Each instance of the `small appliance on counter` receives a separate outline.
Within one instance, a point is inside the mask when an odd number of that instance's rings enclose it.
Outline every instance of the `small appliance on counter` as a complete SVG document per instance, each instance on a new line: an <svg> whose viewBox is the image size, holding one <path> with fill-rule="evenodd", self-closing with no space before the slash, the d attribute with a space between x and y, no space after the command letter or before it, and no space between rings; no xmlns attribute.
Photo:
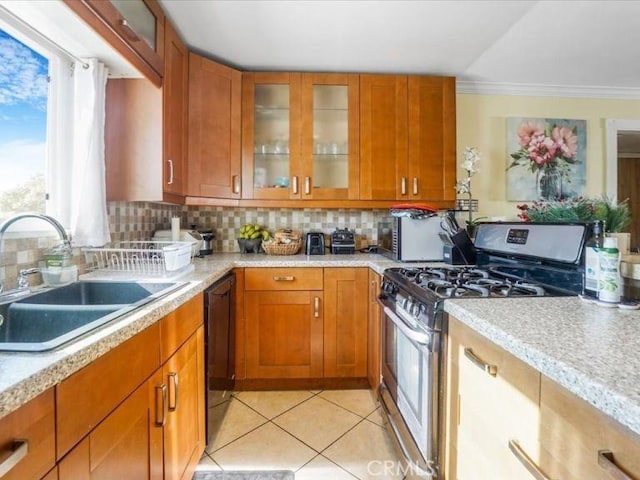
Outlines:
<svg viewBox="0 0 640 480"><path fill-rule="evenodd" d="M397 261L403 262L422 261L443 261L443 242L439 234L443 231L441 224L441 217L435 215L427 218L415 218L390 216L379 223L378 228L378 252Z"/></svg>
<svg viewBox="0 0 640 480"><path fill-rule="evenodd" d="M196 225L192 225L192 229L197 231L202 237L202 244L200 248L199 255L202 256L209 255L213 253L213 240L215 239L215 235L212 229L196 229Z"/></svg>
<svg viewBox="0 0 640 480"><path fill-rule="evenodd" d="M347 228L343 229L336 229L331 235L331 254L355 254L355 237L354 233Z"/></svg>
<svg viewBox="0 0 640 480"><path fill-rule="evenodd" d="M324 255L325 251L324 234L321 232L309 232L306 234L305 253L307 255Z"/></svg>

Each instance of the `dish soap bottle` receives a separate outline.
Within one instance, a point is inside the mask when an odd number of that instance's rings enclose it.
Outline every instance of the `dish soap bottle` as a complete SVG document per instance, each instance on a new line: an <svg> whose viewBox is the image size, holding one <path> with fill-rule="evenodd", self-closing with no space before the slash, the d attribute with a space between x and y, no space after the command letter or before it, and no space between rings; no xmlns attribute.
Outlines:
<svg viewBox="0 0 640 480"><path fill-rule="evenodd" d="M599 220L592 223L592 236L585 242L585 267L583 289L583 295L595 298L598 296L598 280L599 260L598 256L599 250L603 247L604 237L604 226L603 221Z"/></svg>
<svg viewBox="0 0 640 480"><path fill-rule="evenodd" d="M603 246L599 251L598 256L599 262L598 285L598 299L603 302L612 303L620 303L620 278L619 271L620 253L617 247L617 239L612 237L605 237Z"/></svg>

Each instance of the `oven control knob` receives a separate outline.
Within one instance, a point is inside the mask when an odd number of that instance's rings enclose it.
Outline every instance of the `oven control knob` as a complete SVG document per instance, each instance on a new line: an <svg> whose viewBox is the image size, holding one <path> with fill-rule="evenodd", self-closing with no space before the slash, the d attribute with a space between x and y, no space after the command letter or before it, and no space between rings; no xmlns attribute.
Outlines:
<svg viewBox="0 0 640 480"><path fill-rule="evenodd" d="M421 309L422 305L420 303L416 302L411 306L410 314L411 313L414 317L418 318L420 315L422 308Z"/></svg>
<svg viewBox="0 0 640 480"><path fill-rule="evenodd" d="M396 293L397 293L398 289L393 283L385 281L382 285L382 289L383 291L392 295Z"/></svg>

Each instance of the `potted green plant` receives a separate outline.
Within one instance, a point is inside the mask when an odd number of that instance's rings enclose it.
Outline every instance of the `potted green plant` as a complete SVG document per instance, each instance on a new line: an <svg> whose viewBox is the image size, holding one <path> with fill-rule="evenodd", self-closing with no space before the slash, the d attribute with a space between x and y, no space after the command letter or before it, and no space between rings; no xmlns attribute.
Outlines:
<svg viewBox="0 0 640 480"><path fill-rule="evenodd" d="M619 248L622 253L629 253L630 234L622 233L630 224L632 220L627 198L619 202L604 195L596 198L580 197L551 201L536 201L529 205L525 204L516 206L519 211L518 217L527 222L592 222L598 220L603 220L607 234L618 238Z"/></svg>

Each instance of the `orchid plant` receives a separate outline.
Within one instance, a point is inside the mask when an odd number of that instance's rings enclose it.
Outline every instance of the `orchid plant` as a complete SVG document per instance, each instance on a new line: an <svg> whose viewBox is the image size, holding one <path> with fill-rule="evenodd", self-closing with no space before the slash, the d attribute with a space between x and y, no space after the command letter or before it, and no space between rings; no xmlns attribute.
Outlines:
<svg viewBox="0 0 640 480"><path fill-rule="evenodd" d="M465 147L464 154L464 160L461 166L467 173L467 177L457 181L455 185L457 194L461 195L465 195L468 197L469 207L467 224L473 225L472 205L471 178L479 171L476 164L480 161L481 156L476 147Z"/></svg>

